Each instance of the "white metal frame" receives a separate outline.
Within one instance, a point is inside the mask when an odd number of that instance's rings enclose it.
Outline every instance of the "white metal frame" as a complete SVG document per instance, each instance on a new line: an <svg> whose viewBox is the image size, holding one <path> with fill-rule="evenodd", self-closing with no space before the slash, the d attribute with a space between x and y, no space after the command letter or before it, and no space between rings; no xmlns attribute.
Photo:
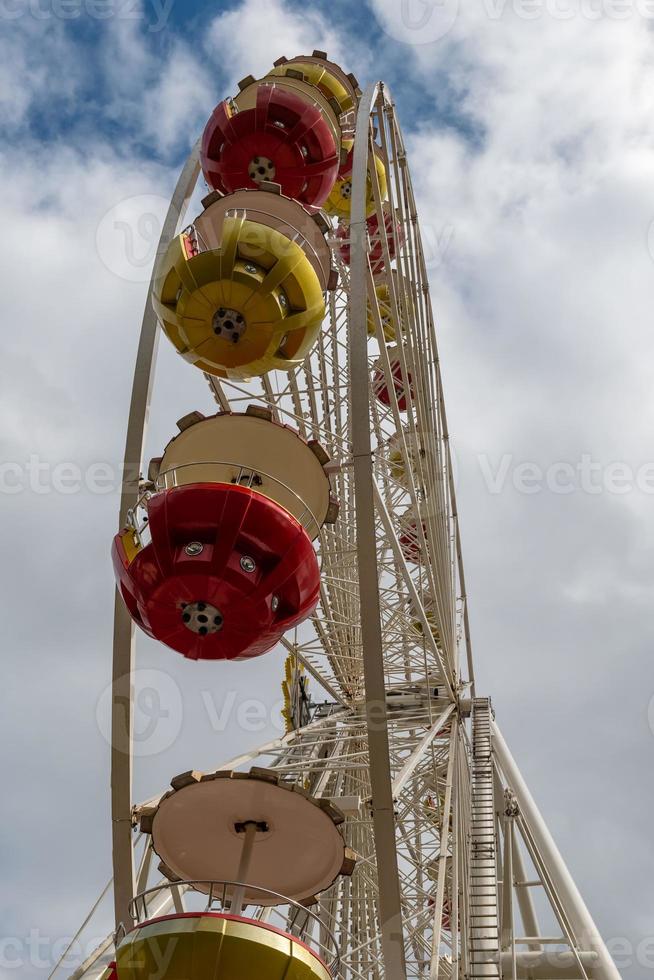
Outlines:
<svg viewBox="0 0 654 980"><path fill-rule="evenodd" d="M468 717L491 718L490 703L476 697L461 543L447 424L426 265L404 144L388 89L380 82L364 92L356 114L349 266L341 260L336 229L329 235L341 277L316 347L299 370L244 382L206 379L219 407L239 411L252 401L265 403L277 418L296 426L303 436L319 439L333 457L329 468L342 507L337 525L324 529L318 544L323 571L320 606L313 619L282 640L334 704L309 725L222 765L229 770L255 764L274 768L284 781L301 783L312 795L340 802L347 814L343 834L360 859L352 879L342 879L320 897L319 920L338 938L342 980L447 980L451 977L617 978L618 974L494 722L487 737L471 729ZM114 632L112 798L115 922L129 925L133 895L155 881L148 838L134 841L131 759L133 626L118 596ZM157 326L150 304L151 284L141 331L127 432L120 524L136 501L156 354ZM163 229L158 254L162 254L182 223L199 174L197 145L181 173ZM386 209L397 218L399 232L381 243L384 272L371 269L365 207L371 189L380 228ZM492 825L493 872L483 889L491 897L494 940L479 931L479 843ZM413 392L403 411L394 385L393 364L383 335L384 302L396 329L396 355ZM540 889L561 927L561 936L542 936L531 890ZM401 514L413 513L421 562L410 561L402 544ZM73 976L96 977L112 943L108 939ZM388 172L388 200L384 202L374 167L369 166L375 143ZM382 370L389 394L387 406L376 399L372 382L375 369ZM481 737L490 769L475 765ZM367 319L376 327L374 339L368 339ZM390 453L393 439L402 460ZM476 950L486 949L481 968Z"/></svg>

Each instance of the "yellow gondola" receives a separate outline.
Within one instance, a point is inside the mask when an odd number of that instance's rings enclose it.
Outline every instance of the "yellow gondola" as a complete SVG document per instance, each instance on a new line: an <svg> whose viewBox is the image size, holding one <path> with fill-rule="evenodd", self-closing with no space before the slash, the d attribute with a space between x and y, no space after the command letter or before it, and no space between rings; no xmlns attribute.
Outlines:
<svg viewBox="0 0 654 980"><path fill-rule="evenodd" d="M349 222L351 207L353 152L353 140L344 140L342 146L346 157L333 188L323 207L325 212L342 220ZM379 152L374 152L374 165L378 181L381 200L386 200L387 194L387 181L386 168ZM369 168L366 184L366 217L370 217L375 211L376 207L371 173Z"/></svg>
<svg viewBox="0 0 654 980"><path fill-rule="evenodd" d="M390 476L405 489L409 489L413 483L420 491L423 499L428 495L424 485L429 473L438 474L438 464L431 447L433 435L425 437L421 436L419 431L414 432L407 427L402 435L395 432L386 443L386 455Z"/></svg>
<svg viewBox="0 0 654 980"><path fill-rule="evenodd" d="M339 114L351 111L357 104L358 84L354 76L348 75L336 64L327 60L325 53L314 51L312 56L301 55L289 60L280 57L270 72L269 76L292 76L301 74L304 80L317 87L325 94Z"/></svg>
<svg viewBox="0 0 654 980"><path fill-rule="evenodd" d="M331 974L321 959L300 940L273 927L240 917L210 913L186 914L182 916L169 915L150 920L128 933L116 949L117 980L145 980L165 976L165 980L188 980L192 978L211 978L215 980L249 980L259 977L269 980L331 980Z"/></svg>
<svg viewBox="0 0 654 980"><path fill-rule="evenodd" d="M387 343L394 343L397 338L397 332L395 318L392 312L390 291L387 282L383 281L374 287L377 300L384 338ZM411 303L409 310L405 309L411 302L410 286L396 270L391 270L395 286L396 299L399 307L400 331L404 333L407 327L407 315L413 314L413 307ZM367 326L368 336L376 336L376 320L369 300L367 316Z"/></svg>
<svg viewBox="0 0 654 980"><path fill-rule="evenodd" d="M442 640L439 622L433 601L430 597L426 597L423 601L423 606L425 617L432 635L437 646L442 649ZM424 636L424 630L422 620L417 617L416 608L410 607L411 620L410 625L412 631L419 636Z"/></svg>
<svg viewBox="0 0 654 980"><path fill-rule="evenodd" d="M328 286L329 269L322 266L317 248L297 234L294 241L286 234L288 224L268 219L269 215L254 204L262 198L268 199L267 209L274 215L276 207L297 208L299 218L296 228L308 220L322 247L327 248L318 228L299 204L262 191L243 192L251 207L229 208L236 195L213 202L192 227L172 240L157 273L153 294L153 306L168 338L184 358L208 374L239 379L262 375L274 369L287 370L301 364L312 347L325 314L323 289Z"/></svg>

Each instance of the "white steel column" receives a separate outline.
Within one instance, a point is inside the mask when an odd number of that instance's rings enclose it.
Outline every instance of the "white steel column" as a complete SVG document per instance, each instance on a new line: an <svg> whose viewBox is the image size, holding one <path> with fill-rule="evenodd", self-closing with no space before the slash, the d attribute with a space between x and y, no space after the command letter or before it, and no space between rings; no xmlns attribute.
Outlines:
<svg viewBox="0 0 654 980"><path fill-rule="evenodd" d="M372 451L371 446L367 319L367 282L368 274L366 204L367 178L369 163L370 117L380 91L379 85L372 85L362 96L357 115L352 180L351 226L351 276L349 306L349 319L351 424L354 464L356 520L356 543L359 579L359 593L373 818L379 897L379 913L385 974L390 980L406 980L401 898L396 847L394 805L391 779L386 704L386 691L379 593Z"/></svg>

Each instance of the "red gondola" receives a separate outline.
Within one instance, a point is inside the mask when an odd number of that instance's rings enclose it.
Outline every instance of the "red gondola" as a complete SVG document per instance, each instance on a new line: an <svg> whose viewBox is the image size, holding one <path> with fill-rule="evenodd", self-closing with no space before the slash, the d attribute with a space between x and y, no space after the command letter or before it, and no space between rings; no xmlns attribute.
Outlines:
<svg viewBox="0 0 654 980"><path fill-rule="evenodd" d="M271 499L238 485L202 483L180 486L154 494L147 503L151 542L142 547L130 528L115 536L112 553L117 583L132 618L145 632L191 659L232 660L256 657L270 650L287 630L301 623L314 609L319 598L320 574L316 555L307 532L291 514Z"/></svg>
<svg viewBox="0 0 654 980"><path fill-rule="evenodd" d="M257 83L254 106L249 106L242 93L235 101L225 100L216 107L204 130L201 151L201 163L205 179L211 188L225 194L246 188L257 188L264 180L281 185L282 193L309 207L318 208L324 203L332 188L338 172L340 148L336 144L333 131L318 105L307 101L294 92L274 84Z"/></svg>
<svg viewBox="0 0 654 980"><path fill-rule="evenodd" d="M388 348L392 376L394 380L393 386L396 394L399 411L406 412L408 405L408 399L413 397L412 377L407 369L406 378L396 349ZM380 402L388 407L391 403L391 393L386 381L386 377L381 362L377 361L373 377L373 392Z"/></svg>
<svg viewBox="0 0 654 980"><path fill-rule="evenodd" d="M417 520L412 516L400 521L400 531L399 542L404 556L407 561L416 564L422 562L422 542L419 533ZM426 537L427 531L427 527L424 521L422 523L423 532Z"/></svg>

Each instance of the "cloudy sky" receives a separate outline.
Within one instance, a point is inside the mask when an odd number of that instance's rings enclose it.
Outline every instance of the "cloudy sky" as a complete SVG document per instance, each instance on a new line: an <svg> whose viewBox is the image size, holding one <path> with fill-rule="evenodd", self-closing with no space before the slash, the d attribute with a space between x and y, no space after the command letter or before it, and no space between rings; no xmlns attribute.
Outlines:
<svg viewBox="0 0 654 980"><path fill-rule="evenodd" d="M110 876L107 714L113 592L109 549L116 522L117 481L137 337L159 218L189 147L213 107L245 74L263 74L274 58L322 48L365 81L387 80L405 129L429 258L458 481L479 690L492 695L499 721L584 895L629 980L654 975L654 865L651 846L654 656L654 488L652 310L654 303L654 4L647 0L384 0L285 0L0 0L1 258L4 302L0 354L0 407L4 672L2 716L3 789L0 977L46 978L63 939L75 929ZM140 743L135 794L143 799L184 769L213 767L241 748L264 741L276 731L281 657L275 653L257 663L180 671L180 657L149 642L138 643L142 685L158 688L170 714L156 739ZM201 381L162 343L150 442L152 455L169 439L177 417L212 405ZM156 706L144 700L136 718L142 732ZM260 717L247 702L254 696L268 706Z"/></svg>

